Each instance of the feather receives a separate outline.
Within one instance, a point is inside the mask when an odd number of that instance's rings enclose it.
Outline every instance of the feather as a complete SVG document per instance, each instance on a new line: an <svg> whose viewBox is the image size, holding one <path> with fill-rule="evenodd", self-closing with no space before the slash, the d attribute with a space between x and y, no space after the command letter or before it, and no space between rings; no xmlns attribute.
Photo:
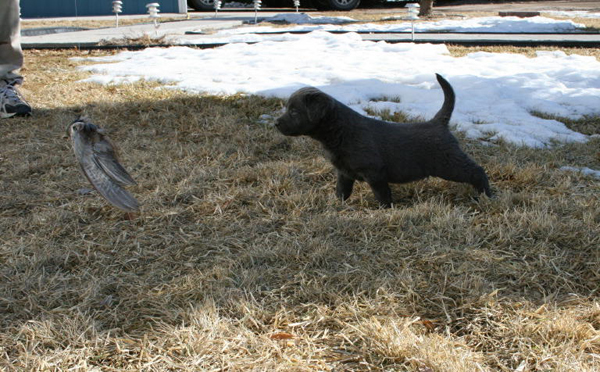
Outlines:
<svg viewBox="0 0 600 372"><path fill-rule="evenodd" d="M69 126L69 133L71 138L73 150L83 173L94 188L110 203L114 206L128 212L138 212L140 203L122 186L137 184L118 161L115 148L102 129L91 123L85 118L79 118Z"/></svg>

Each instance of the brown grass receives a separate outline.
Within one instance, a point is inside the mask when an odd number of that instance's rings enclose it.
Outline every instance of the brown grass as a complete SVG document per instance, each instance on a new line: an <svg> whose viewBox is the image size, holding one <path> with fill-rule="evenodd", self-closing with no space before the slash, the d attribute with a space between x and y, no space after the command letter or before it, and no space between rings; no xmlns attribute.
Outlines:
<svg viewBox="0 0 600 372"><path fill-rule="evenodd" d="M529 47L501 46L492 46L474 47L468 46L448 45L448 48L452 56L457 57L462 57L470 53L481 51L492 53L506 53L521 54L532 58L536 57L536 53L539 51L561 51L569 55L578 54L576 55L592 56L600 60L600 49L590 48L564 48L548 46L533 48Z"/></svg>
<svg viewBox="0 0 600 372"><path fill-rule="evenodd" d="M107 39L101 40L97 45L104 46L115 46L119 47L128 46L135 46L133 47L142 46L146 47L155 46L162 46L173 45L172 41L169 37L165 35L161 35L157 36L155 35L146 34L136 37L127 37Z"/></svg>
<svg viewBox="0 0 600 372"><path fill-rule="evenodd" d="M42 28L63 27L77 27L93 29L98 28L106 28L115 27L115 18L109 17L102 18L80 17L81 18L67 19L61 19L57 20L53 19L28 19L21 22L22 29ZM153 22L147 17L136 18L123 16L119 18L119 26L128 26L142 24L150 24ZM177 17L162 17L158 20L161 22L173 22L180 21L185 19L185 14Z"/></svg>
<svg viewBox="0 0 600 372"><path fill-rule="evenodd" d="M597 179L558 170L565 164L600 169L599 140L538 150L500 144L490 147L461 138L462 145L487 169L497 198L474 201L469 186L433 179L394 187L395 208L379 210L370 190L361 183L346 204L333 198L334 174L315 143L305 138L286 138L257 119L262 114L276 114L282 102L254 97L212 97L161 89L149 82L105 87L75 82L85 76L68 57L99 53L67 51L27 51L26 95L37 111L33 118L4 120L0 124L0 231L0 368L9 371L141 371L397 371L599 371L600 305L596 294L600 281L600 187ZM121 148L123 163L140 185L130 189L144 206L138 218L129 219L95 194L79 195L77 189L89 187L77 168L63 129L81 112L106 129ZM597 118L590 132L600 133Z"/></svg>

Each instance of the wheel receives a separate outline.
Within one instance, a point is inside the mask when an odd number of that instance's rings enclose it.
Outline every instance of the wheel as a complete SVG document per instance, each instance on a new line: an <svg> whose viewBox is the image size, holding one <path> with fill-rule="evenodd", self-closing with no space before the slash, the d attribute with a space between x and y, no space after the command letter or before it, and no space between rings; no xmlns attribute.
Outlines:
<svg viewBox="0 0 600 372"><path fill-rule="evenodd" d="M360 0L323 0L323 3L328 6L329 9L334 10L343 11L347 11L352 10L358 7L360 3Z"/></svg>
<svg viewBox="0 0 600 372"><path fill-rule="evenodd" d="M214 11L214 0L188 0L188 6L189 6L197 11Z"/></svg>
<svg viewBox="0 0 600 372"><path fill-rule="evenodd" d="M293 1L291 0L262 0L262 5L263 7L272 8L286 8L293 7Z"/></svg>

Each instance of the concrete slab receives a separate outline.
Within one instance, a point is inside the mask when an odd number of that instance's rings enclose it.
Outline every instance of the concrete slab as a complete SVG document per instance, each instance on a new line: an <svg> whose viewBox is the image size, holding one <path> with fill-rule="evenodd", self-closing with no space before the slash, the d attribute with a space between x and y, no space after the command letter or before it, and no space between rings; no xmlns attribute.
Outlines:
<svg viewBox="0 0 600 372"><path fill-rule="evenodd" d="M138 39L147 36L158 39L164 37L166 42L171 38L179 35L183 35L186 31L197 29L209 30L238 27L244 24L242 20L205 19L207 20L187 20L175 22L161 23L157 29L153 24L143 24L113 28L104 28L82 31L68 32L31 36L23 36L21 42L23 48L57 48L80 47L90 47L115 40Z"/></svg>
<svg viewBox="0 0 600 372"><path fill-rule="evenodd" d="M101 28L81 31L54 33L41 35L22 36L21 44L24 49L31 48L58 48L91 47L112 40L137 39L145 36L149 36L156 39L164 37L167 42L171 39L185 34L185 32L199 29L208 31L212 30L238 27L245 23L254 23L255 16L253 11L222 11L217 14L209 13L194 14L189 19L179 14L161 14L161 18L181 18L181 20L160 23L157 29L149 19L147 23L125 26ZM115 16L98 16L96 17L59 18L43 19L49 23L59 23L66 20L76 21L99 20L110 21L114 20ZM282 13L278 10L272 12L262 10L259 14L259 20ZM136 16L123 16L119 19L146 19L148 15L138 15ZM39 19L23 19L24 25L33 21L39 21Z"/></svg>
<svg viewBox="0 0 600 372"><path fill-rule="evenodd" d="M382 34L369 34L361 35L363 40L382 41L393 43L406 42L443 44L452 44L468 46L482 46L505 45L529 47L544 46L574 47L593 48L600 48L600 34L508 34L444 33L416 33L413 41L411 34Z"/></svg>

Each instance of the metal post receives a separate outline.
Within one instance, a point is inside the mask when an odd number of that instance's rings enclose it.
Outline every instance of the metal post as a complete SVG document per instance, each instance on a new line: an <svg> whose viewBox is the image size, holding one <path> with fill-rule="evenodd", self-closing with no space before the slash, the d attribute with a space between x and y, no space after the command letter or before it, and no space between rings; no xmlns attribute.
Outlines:
<svg viewBox="0 0 600 372"><path fill-rule="evenodd" d="M119 13L123 12L122 11L122 1L118 0L114 0L116 1L112 1L112 10L116 17L116 28L120 27L119 26Z"/></svg>
<svg viewBox="0 0 600 372"><path fill-rule="evenodd" d="M158 20L160 17L159 12L161 11L157 8L159 8L160 4L158 3L150 3L146 5L149 16L153 21L155 27L155 31L158 36L158 29L159 25Z"/></svg>
<svg viewBox="0 0 600 372"><path fill-rule="evenodd" d="M261 0L254 0L255 19L255 24L257 24L257 18L258 10L260 10L261 6Z"/></svg>
<svg viewBox="0 0 600 372"><path fill-rule="evenodd" d="M411 37L414 42L414 21L420 18L418 17L420 6L418 3L410 3L408 4L407 5L408 17L411 21L411 29L412 29L411 33Z"/></svg>
<svg viewBox="0 0 600 372"><path fill-rule="evenodd" d="M218 12L221 8L222 2L221 0L214 0L215 16L216 17Z"/></svg>

